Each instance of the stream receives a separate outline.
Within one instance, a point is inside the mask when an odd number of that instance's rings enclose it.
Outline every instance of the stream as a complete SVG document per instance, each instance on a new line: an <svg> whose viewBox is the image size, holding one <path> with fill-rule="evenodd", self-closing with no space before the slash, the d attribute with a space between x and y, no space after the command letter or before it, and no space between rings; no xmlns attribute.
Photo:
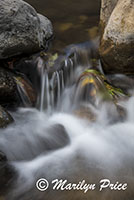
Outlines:
<svg viewBox="0 0 134 200"><path fill-rule="evenodd" d="M133 97L120 103L125 108L126 116L124 120L120 120L116 106L111 101L103 102L97 96L95 101L90 101L92 96L92 90L85 90L86 94L80 98L81 90L78 83L78 79L85 69L92 69L91 57L86 59L86 53L90 51L83 51L83 45L76 45L74 57L71 60L67 53L62 70L55 72L50 76L42 64L41 83L41 92L39 92L38 100L39 110L35 108L21 108L12 114L15 120L15 124L11 125L7 128L1 131L0 150L7 156L9 169L7 171L10 178L7 186L6 199L15 200L60 199L104 199L104 197L111 199L121 198L128 195L132 189L133 181L133 157L134 143L133 139L134 125L134 101ZM58 190L53 190L51 184L47 191L41 192L36 187L36 183L39 178L43 178L51 183L54 179L66 180L70 183L78 183L83 181L96 184L96 190L86 192L69 190L62 191ZM105 178L108 179L113 183L123 183L129 185L128 189L124 191L115 191L111 193L110 188L99 193L99 181ZM96 68L102 71L99 60ZM66 81L63 74L69 72ZM56 93L53 89L56 83ZM91 113L95 114L95 119L93 118ZM9 174L13 173L13 177Z"/></svg>
<svg viewBox="0 0 134 200"><path fill-rule="evenodd" d="M82 79L86 69L86 73L92 75L95 70L104 75L97 53L98 45L98 37L87 42L88 37L83 36L82 39L78 36L74 42L69 39L63 41L69 27L63 38L58 36L57 42L54 46L52 51L60 50L62 53L58 55L53 65L54 70L49 66L45 65L39 57L37 68L40 81L35 83L38 89L38 96L35 108L28 107L24 108L20 108L15 112L11 113L16 122L6 128L0 130L0 151L6 155L8 161L1 168L1 173L5 172L5 179L0 180L0 189L2 192L0 200L91 200L120 200L133 200L134 193L133 189L134 163L134 141L133 137L134 131L134 97L126 96L118 91L125 100L120 99L116 103L111 100L104 100L98 91L98 83L103 92L105 92L105 88L100 79L98 74L94 77ZM85 189L70 189L70 185L63 189L54 189L52 182L57 179L60 180L66 180L66 185L73 183L76 185L80 184L95 184L95 189L90 189L84 193ZM42 178L48 181L49 186L45 191L40 191L37 187L37 181ZM114 75L113 79L120 77L120 83L126 85L130 83L130 79L122 75ZM109 185L100 192L100 181L107 178L113 186ZM126 184L128 189L110 189L115 185ZM96 15L94 26L98 18L97 8L90 16ZM118 106L123 108L123 117L120 116ZM131 91L129 87L130 94L133 94L133 83L132 81ZM99 5L99 1L95 1L94 6ZM95 80L95 91L93 86ZM88 18L81 17L83 20ZM39 185L43 188L45 185ZM54 24L56 27L56 19ZM106 80L110 80L108 76ZM28 2L35 2L29 0ZM62 22L63 24L68 22Z"/></svg>

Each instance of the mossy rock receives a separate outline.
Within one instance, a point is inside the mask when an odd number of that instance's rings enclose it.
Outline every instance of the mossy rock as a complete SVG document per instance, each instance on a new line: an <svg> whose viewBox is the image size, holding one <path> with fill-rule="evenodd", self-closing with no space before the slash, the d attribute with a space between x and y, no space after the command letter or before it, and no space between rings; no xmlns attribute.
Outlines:
<svg viewBox="0 0 134 200"><path fill-rule="evenodd" d="M84 72L83 72L79 79L78 84L79 85L81 89L88 87L86 86L91 86L87 88L90 89L86 91L88 94L89 99L93 99L94 102L97 97L99 98L103 101L112 101L117 104L118 100L123 100L127 98L128 97L122 90L111 85L108 81L105 76L98 71L93 69L88 69Z"/></svg>

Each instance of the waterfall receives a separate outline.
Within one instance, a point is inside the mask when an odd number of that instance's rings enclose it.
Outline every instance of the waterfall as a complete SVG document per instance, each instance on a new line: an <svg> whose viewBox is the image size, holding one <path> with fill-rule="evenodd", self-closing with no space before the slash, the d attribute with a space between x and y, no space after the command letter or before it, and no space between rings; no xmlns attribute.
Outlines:
<svg viewBox="0 0 134 200"><path fill-rule="evenodd" d="M98 60L95 70L90 68L94 67L90 63L91 59L90 57L82 63L83 59L87 59L87 55L82 59L82 53L80 59L75 48L75 53L67 55L59 61L55 63L55 70L48 68L42 61L38 66L38 73L40 80L38 99L38 109L32 108L22 108L13 114L16 123L11 125L5 129L1 129L0 140L0 152L6 155L8 162L3 164L6 166L4 173L5 180L1 179L0 189L3 191L2 186L6 183L9 189L5 195L7 200L43 200L56 199L60 198L65 200L72 199L84 199L85 196L81 196L81 192L76 191L75 195L70 191L67 192L53 191L51 187L51 181L55 179L67 179L71 182L78 182L84 180L98 184L98 181L105 177L113 181L121 182L125 176L125 182L133 186L134 164L133 158L134 144L133 136L134 130L134 121L133 117L134 109L134 97L120 102L120 107L117 106L119 96L127 97L121 91L114 88L108 83L106 78L100 72L95 71L97 67L100 68L100 64ZM36 187L36 183L39 178L44 178L48 180L50 184L50 188L44 192L39 192ZM102 200L115 193L100 193L93 191L96 199ZM108 100L101 97L103 101L98 101L97 96L102 91L108 92L108 88L112 89L108 95ZM14 174L13 178L9 181L8 172L8 168ZM92 199L92 191L86 194L86 199ZM125 111L125 117L120 121L120 114L123 115ZM123 200L122 193L118 193L119 198ZM3 170L0 170L0 177L2 177ZM133 195L133 189L129 188ZM112 99L113 95L116 99Z"/></svg>
<svg viewBox="0 0 134 200"><path fill-rule="evenodd" d="M44 68L44 63L40 60L39 59L38 67L40 71L41 87L41 91L38 98L40 103L39 102L40 111L44 111L51 113L54 109L55 108L59 109L61 100L61 97L65 89L75 84L79 76L86 68L90 68L90 64L89 63L90 57L86 51L85 49L84 51L79 47L74 48L73 46L74 50L73 51L69 49L70 53L71 54L67 53L65 57L63 63L63 59L62 56L60 61L60 55L58 58L59 60L57 64L55 61L55 65L52 67L57 69L58 70L52 72L48 69L53 68L49 66L45 67Z"/></svg>
<svg viewBox="0 0 134 200"><path fill-rule="evenodd" d="M47 71L45 71L47 70L43 71L41 78L41 92L40 107L40 111L42 111L46 109L49 113L51 106L50 91L50 84Z"/></svg>

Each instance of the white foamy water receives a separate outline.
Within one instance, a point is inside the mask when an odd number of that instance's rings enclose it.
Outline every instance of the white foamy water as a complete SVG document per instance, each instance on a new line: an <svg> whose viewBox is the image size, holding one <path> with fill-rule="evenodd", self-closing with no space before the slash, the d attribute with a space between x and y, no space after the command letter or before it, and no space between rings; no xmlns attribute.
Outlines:
<svg viewBox="0 0 134 200"><path fill-rule="evenodd" d="M51 190L44 194L39 193L35 185L37 180L43 177L50 181L56 178L62 179L66 178L71 181L76 181L86 179L89 181L94 181L106 177L116 178L127 181L132 181L134 166L134 100L133 96L126 102L121 103L126 110L126 117L123 121L119 120L119 115L115 105L111 103L102 103L98 106L96 108L86 102L80 102L75 99L76 87L75 83L69 84L64 88L62 70L61 73L62 82L61 86L58 71L55 75L57 78L58 89L57 96L58 101L54 109L54 94L52 90L49 94L48 88L49 82L45 74L43 81L45 87L42 86L41 107L42 112L35 109L21 108L16 113L12 113L15 119L15 124L11 125L7 128L1 131L0 140L0 151L3 151L6 155L10 163L15 170L17 175L14 179L14 183L13 188L9 188L9 194L7 195L7 199L14 200L44 200L44 195L48 195L45 199L47 200L56 199L56 200L65 199L71 200L72 197L61 196L60 198L53 196ZM84 106L95 114L96 120L92 121L87 117L80 115L75 111L82 110ZM76 81L83 70L81 67L77 67L71 79ZM47 105L52 106L51 113L50 109L43 111L43 103L47 98ZM53 75L51 79L52 88L53 88L55 77ZM47 95L44 100L45 93L44 89L46 86ZM79 196L73 199L80 200ZM49 196L50 192L52 196Z"/></svg>
<svg viewBox="0 0 134 200"><path fill-rule="evenodd" d="M131 176L131 170L133 169L134 149L134 98L132 98L126 103L127 113L127 119L123 122L118 122L113 124L109 124L109 116L107 115L105 110L108 106L103 105L102 109L95 111L99 114L96 122L92 122L78 117L73 114L62 112L54 113L50 116L33 109L21 109L15 114L16 120L19 116L22 118L17 120L16 125L9 127L1 132L0 148L7 156L11 163L15 168L18 174L17 183L13 192L13 199L18 195L26 192L32 188L34 188L35 183L38 178L44 177L50 180L57 178L63 179L64 177L71 178L79 169L81 180L89 168L92 171L102 171L102 177L108 175L116 176L119 171L124 170L124 176ZM65 132L56 128L48 130L56 124L61 125L65 128ZM90 173L86 175L90 180ZM57 135L56 131L60 131L58 135Z"/></svg>

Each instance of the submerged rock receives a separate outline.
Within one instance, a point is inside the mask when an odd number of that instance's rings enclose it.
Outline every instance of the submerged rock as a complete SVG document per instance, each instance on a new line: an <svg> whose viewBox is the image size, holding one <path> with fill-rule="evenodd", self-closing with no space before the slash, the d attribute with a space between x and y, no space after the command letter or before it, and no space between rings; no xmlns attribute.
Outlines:
<svg viewBox="0 0 134 200"><path fill-rule="evenodd" d="M14 121L11 115L1 106L0 107L0 128L4 128L5 127ZM0 159L1 161L1 156Z"/></svg>
<svg viewBox="0 0 134 200"><path fill-rule="evenodd" d="M6 142L7 146L1 142L0 143L0 148L6 155L9 161L28 161L38 157L44 154L44 155L51 152L55 150L61 149L70 144L70 139L68 134L66 130L63 125L59 124L53 124L48 127L42 129L37 131L36 127L34 127L38 125L32 125L31 129L27 130L20 127L22 126L16 127L17 131L16 130L12 131L8 130L3 134L3 138ZM14 142L15 140L15 144L14 146ZM12 137L9 136L12 135ZM20 139L21 136L21 141Z"/></svg>
<svg viewBox="0 0 134 200"><path fill-rule="evenodd" d="M52 36L53 31L51 22L45 17L41 15L38 15L34 8L27 3L21 0L5 0L0 2L0 59L3 59L22 54L27 54L39 51L43 48L44 50L47 46L47 45L46 41Z"/></svg>
<svg viewBox="0 0 134 200"><path fill-rule="evenodd" d="M100 49L100 54L103 66L104 71L107 73L121 73L130 74L134 72L134 56L133 52L134 46L134 19L133 21L134 13L134 2L129 0L119 0L116 5L113 1L108 1L106 7L102 9L101 16L105 15L104 19L101 19L104 21L105 25L104 33L101 40ZM115 7L112 12L112 8L111 10L111 15L108 17L105 16L107 14L104 13L110 13L108 8L115 5Z"/></svg>

